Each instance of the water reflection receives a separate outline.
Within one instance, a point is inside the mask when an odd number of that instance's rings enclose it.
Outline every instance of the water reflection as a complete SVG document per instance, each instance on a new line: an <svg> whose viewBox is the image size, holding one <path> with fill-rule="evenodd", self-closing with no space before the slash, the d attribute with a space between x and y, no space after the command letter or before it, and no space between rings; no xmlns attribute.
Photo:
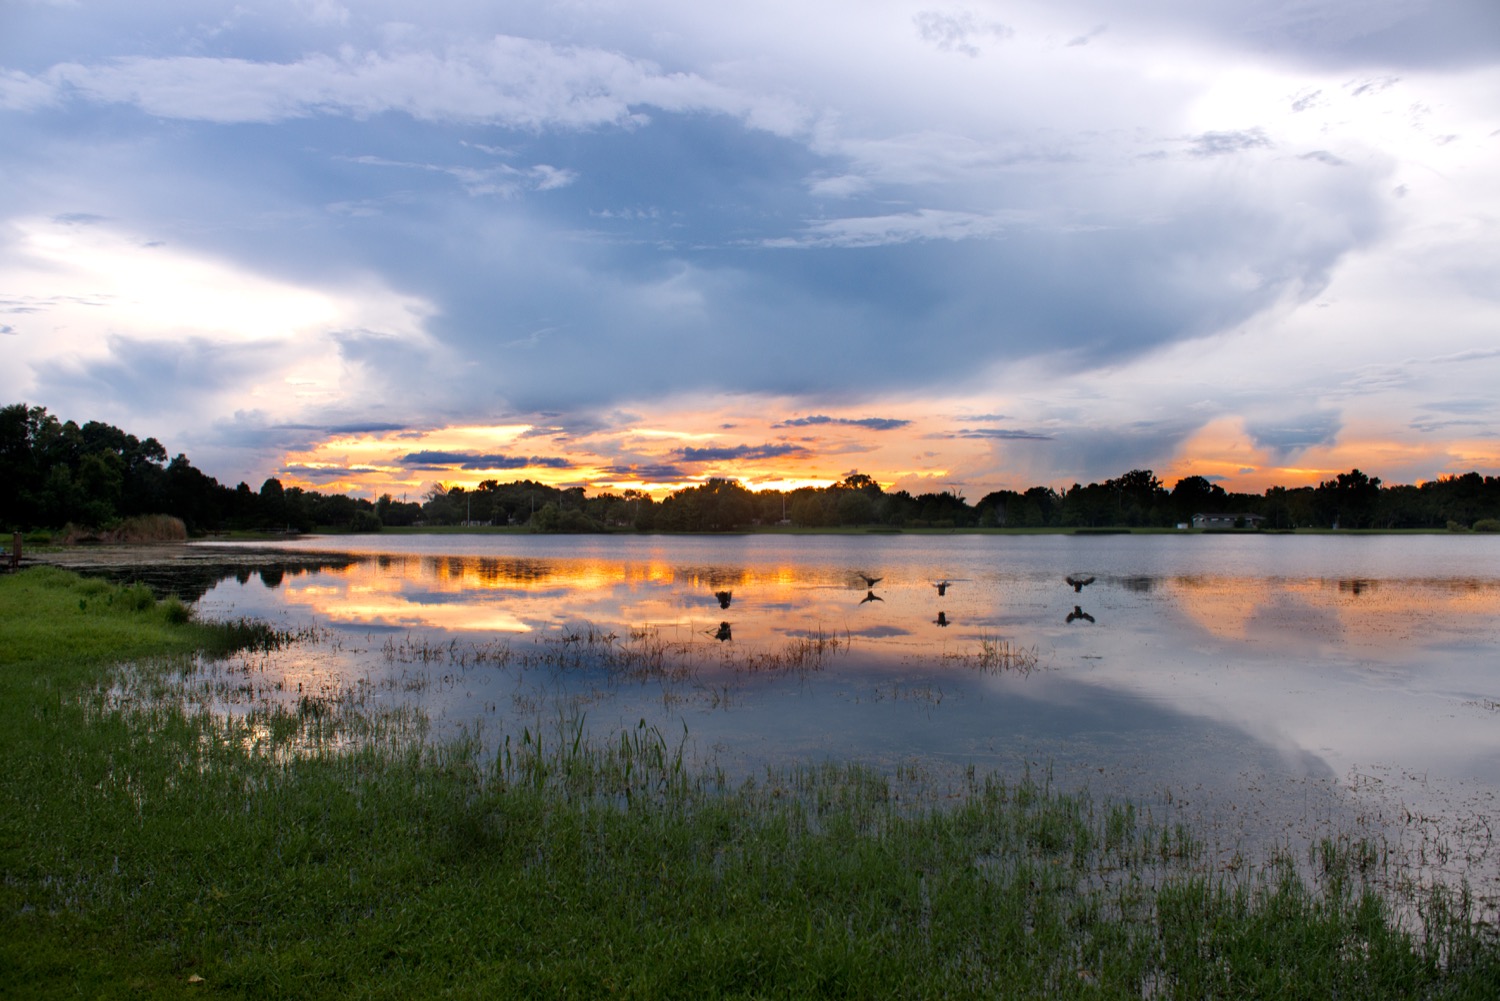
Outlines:
<svg viewBox="0 0 1500 1001"><path fill-rule="evenodd" d="M1356 548L1347 540L1126 537L1069 537L485 539L430 538L357 541L407 552L272 553L263 573L242 551L201 603L206 614L247 614L319 625L339 637L276 662L288 689L365 679L392 700L416 705L442 728L484 723L495 730L581 712L601 731L645 719L666 727L686 727L705 756L746 763L825 755L938 766L1052 767L1103 787L1174 794L1237 818L1255 796L1308 812L1309 797L1280 800L1265 790L1307 781L1377 787L1409 806L1448 781L1493 804L1500 786L1500 546L1494 540L1378 539Z"/></svg>
<svg viewBox="0 0 1500 1001"><path fill-rule="evenodd" d="M1245 701L1264 702L1255 671L1317 668L1323 678L1357 662L1368 677L1377 663L1411 680L1451 671L1467 679L1469 699L1500 696L1492 679L1476 669L1496 652L1500 581L1492 576L1415 577L1225 573L1204 568L1219 559L1184 559L1156 573L1095 558L1099 572L1057 579L1048 573L1070 541L1057 538L1032 552L963 550L887 553L882 573L849 567L863 553L833 550L813 559L786 541L740 559L710 562L696 540L604 551L583 546L573 555L552 549L541 555L372 554L295 568L270 566L254 572L279 594L263 606L347 630L498 634L535 642L583 623L624 636L632 629L653 628L684 642L734 642L738 648L772 651L799 637L819 632L859 638L859 664L940 664L947 654L999 639L1044 649L1054 670L1088 669L1088 679L1141 687L1167 674L1180 676L1153 695L1180 704L1194 688L1179 677L1212 675L1220 691L1250 690L1245 698L1225 698L1218 710L1238 718ZM243 564L207 599L239 608L256 605ZM965 570L964 578L930 572L934 564ZM1087 587L1093 599L1087 609L1070 599ZM1357 704L1375 696L1362 690L1344 696ZM1260 729L1287 715L1273 712ZM952 588L954 578L978 585ZM733 603L734 621L721 618Z"/></svg>

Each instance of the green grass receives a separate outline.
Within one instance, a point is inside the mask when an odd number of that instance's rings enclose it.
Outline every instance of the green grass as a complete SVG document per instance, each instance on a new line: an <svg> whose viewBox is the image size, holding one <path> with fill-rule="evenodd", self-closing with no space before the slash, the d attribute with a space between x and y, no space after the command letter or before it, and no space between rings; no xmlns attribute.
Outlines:
<svg viewBox="0 0 1500 1001"><path fill-rule="evenodd" d="M0 577L0 740L6 766L0 773L0 994L18 997L468 998L517 997L950 997L1487 998L1500 982L1500 951L1459 894L1436 892L1422 905L1424 920L1403 931L1366 879L1382 862L1376 845L1329 840L1308 859L1283 858L1231 875L1206 870L1191 830L1050 788L1043 777L1007 784L975 775L956 804L939 808L896 778L834 764L783 769L742 784L684 764L682 739L643 725L595 743L578 720L500 738L494 755L476 738L435 747L422 742L420 720L374 714L353 700L317 698L229 717L191 708L179 680L185 651L277 642L266 630L197 624L138 589L106 587L53 570ZM140 661L130 670L109 667L121 655Z"/></svg>

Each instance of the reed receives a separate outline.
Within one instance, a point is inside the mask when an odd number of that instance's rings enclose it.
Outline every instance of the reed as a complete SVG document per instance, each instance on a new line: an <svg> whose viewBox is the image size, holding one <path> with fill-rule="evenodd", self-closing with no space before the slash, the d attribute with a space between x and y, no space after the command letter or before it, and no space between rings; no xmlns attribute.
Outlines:
<svg viewBox="0 0 1500 1001"><path fill-rule="evenodd" d="M949 652L944 655L946 659L964 664L981 673L988 674L1012 673L1026 675L1040 667L1040 654L1035 646L1025 647L1005 638L985 634L980 636L976 646L970 650Z"/></svg>

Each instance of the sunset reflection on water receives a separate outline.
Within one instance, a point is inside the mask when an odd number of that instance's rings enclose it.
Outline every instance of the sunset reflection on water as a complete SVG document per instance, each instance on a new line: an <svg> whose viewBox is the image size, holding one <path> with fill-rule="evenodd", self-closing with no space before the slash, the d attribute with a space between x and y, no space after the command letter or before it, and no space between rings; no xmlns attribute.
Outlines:
<svg viewBox="0 0 1500 1001"><path fill-rule="evenodd" d="M733 641L746 647L781 643L819 629L859 638L867 655L939 659L959 644L1003 637L1019 643L1046 643L1068 633L1070 609L1076 608L1107 635L1119 630L1154 630L1168 648L1211 640L1238 647L1240 656L1364 656L1384 660L1410 656L1428 647L1488 642L1500 617L1500 579L1427 577L1394 579L1261 576L1194 573L1159 577L1103 574L1077 592L1027 566L986 567L937 591L935 579L903 567L869 586L850 568L777 562L746 564L677 564L664 559L544 558L385 554L279 581L286 607L341 628L425 630L538 638L582 622L619 633L647 627L674 631L684 637L715 633L721 621L733 625Z"/></svg>
<svg viewBox="0 0 1500 1001"><path fill-rule="evenodd" d="M386 701L419 708L442 735L481 724L492 735L583 714L598 734L646 721L690 736L698 757L749 770L777 761L835 758L927 768L1046 769L1107 790L1215 809L1240 825L1251 798L1259 798L1271 834L1290 821L1283 811L1315 812L1306 782L1338 800L1350 789L1385 798L1394 816L1416 805L1454 817L1493 813L1500 796L1500 540L1427 537L648 537L422 537L304 540L278 548L310 564L228 575L202 598L206 615L248 614L332 631L338 641L307 645L266 662L297 686L333 688L358 678Z"/></svg>

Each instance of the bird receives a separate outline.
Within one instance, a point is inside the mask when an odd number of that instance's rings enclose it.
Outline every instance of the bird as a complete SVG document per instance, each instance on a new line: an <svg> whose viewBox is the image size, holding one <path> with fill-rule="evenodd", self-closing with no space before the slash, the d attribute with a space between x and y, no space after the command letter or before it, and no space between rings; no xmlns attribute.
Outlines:
<svg viewBox="0 0 1500 1001"><path fill-rule="evenodd" d="M1096 578L1093 576L1077 578L1068 575L1064 580L1075 589L1075 593L1080 593L1083 587L1093 583Z"/></svg>
<svg viewBox="0 0 1500 1001"><path fill-rule="evenodd" d="M721 642L727 641L732 639L731 624L727 622L721 622L717 630L710 635Z"/></svg>
<svg viewBox="0 0 1500 1001"><path fill-rule="evenodd" d="M873 601L883 601L883 599L870 590L865 597L861 600L860 604L862 604Z"/></svg>
<svg viewBox="0 0 1500 1001"><path fill-rule="evenodd" d="M950 582L946 580L934 583L939 596L945 596L947 588L950 586Z"/></svg>
<svg viewBox="0 0 1500 1001"><path fill-rule="evenodd" d="M860 572L856 574L865 582L867 588L873 588L873 586L883 580L883 577L872 577Z"/></svg>
<svg viewBox="0 0 1500 1001"><path fill-rule="evenodd" d="M732 598L732 591L725 590L715 592L714 596L719 601L721 609L729 609Z"/></svg>
<svg viewBox="0 0 1500 1001"><path fill-rule="evenodd" d="M934 620L935 624L941 627L946 627L950 625L945 612L940 611L936 620Z"/></svg>
<svg viewBox="0 0 1500 1001"><path fill-rule="evenodd" d="M1069 624L1078 619L1082 619L1092 623L1095 621L1093 616L1082 611L1080 606L1075 605L1074 610L1066 616L1066 620Z"/></svg>

